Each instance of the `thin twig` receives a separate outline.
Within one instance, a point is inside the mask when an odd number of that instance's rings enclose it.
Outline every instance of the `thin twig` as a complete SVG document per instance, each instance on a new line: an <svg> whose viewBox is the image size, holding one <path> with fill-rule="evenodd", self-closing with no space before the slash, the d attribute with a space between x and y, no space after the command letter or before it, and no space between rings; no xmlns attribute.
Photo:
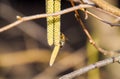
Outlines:
<svg viewBox="0 0 120 79"><path fill-rule="evenodd" d="M107 59L97 62L93 64L87 66L79 69L70 73L63 76L58 79L71 79L75 77L79 76L87 72L96 68L99 68L107 65L115 62L119 62L120 60L120 56L116 56L116 57L107 58Z"/></svg>
<svg viewBox="0 0 120 79"><path fill-rule="evenodd" d="M85 12L99 20L111 26L120 26L120 24L119 24L115 23L117 24L109 22L99 17L87 10ZM83 11L83 10L82 9L82 11Z"/></svg>
<svg viewBox="0 0 120 79"><path fill-rule="evenodd" d="M83 30L87 36L89 40L90 43L99 51L103 54L108 56L112 56L118 53L113 51L108 51L102 48L97 45L88 31L81 19L79 14L77 10L75 10L75 16L77 20L80 24L82 26ZM70 1L73 7L74 6L75 6L72 0Z"/></svg>
<svg viewBox="0 0 120 79"><path fill-rule="evenodd" d="M50 16L54 16L61 15L71 12L75 10L77 10L81 8L87 8L94 7L92 5L88 4L81 4L77 6L76 6L66 9L62 10L62 11L50 14L39 14L25 17L22 17L18 16L21 18L17 18L18 20L8 25L1 28L0 27L0 32L2 32L14 27L19 24L26 21L37 19L44 18Z"/></svg>
<svg viewBox="0 0 120 79"><path fill-rule="evenodd" d="M79 9L82 10L84 13L85 11L85 17L87 16L88 18L88 15L86 14L88 14L103 22L111 26L120 26L120 24L116 23L112 23L101 18L97 16L89 11L85 9L86 10L82 9ZM109 13L106 11L102 9L100 9L96 8L99 10L103 12L107 13L111 15L110 11ZM78 3L84 4L84 1L79 0L81 1L77 0L78 1L80 2ZM116 17L116 16L112 14L112 16ZM75 0L72 0L73 1L75 2ZM87 18L85 18L85 19L86 19ZM70 0L70 1L71 1L71 0Z"/></svg>
<svg viewBox="0 0 120 79"><path fill-rule="evenodd" d="M120 17L120 9L110 4L104 0L89 0L91 1L96 4L96 5L104 10L109 12L115 15Z"/></svg>

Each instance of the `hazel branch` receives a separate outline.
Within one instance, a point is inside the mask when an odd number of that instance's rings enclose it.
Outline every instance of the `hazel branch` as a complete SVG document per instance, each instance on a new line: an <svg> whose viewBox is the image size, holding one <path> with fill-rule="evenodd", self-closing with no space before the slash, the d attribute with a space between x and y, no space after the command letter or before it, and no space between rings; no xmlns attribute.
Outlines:
<svg viewBox="0 0 120 79"><path fill-rule="evenodd" d="M87 66L74 71L68 74L64 75L58 79L71 79L81 75L87 72L96 68L98 68L108 65L112 63L119 62L120 60L120 56L116 56L116 57L107 58L107 59L97 62L93 64Z"/></svg>
<svg viewBox="0 0 120 79"><path fill-rule="evenodd" d="M50 16L54 16L61 15L71 12L75 10L77 10L81 8L89 8L94 6L87 4L82 4L69 8L62 10L62 11L50 14L39 14L30 16L24 17L17 16L17 18L18 20L12 23L1 28L0 27L0 32L2 32L14 27L17 25L18 25L23 22L36 19L44 18ZM19 17L19 18L18 19L18 17Z"/></svg>
<svg viewBox="0 0 120 79"><path fill-rule="evenodd" d="M102 48L97 45L88 31L86 27L82 21L79 14L77 10L75 10L75 16L77 20L81 26L83 30L88 38L90 43L99 51L103 54L108 56L112 56L118 53L113 51L108 51ZM69 1L71 2L72 6L75 6L72 0ZM88 13L92 15L93 14L88 11L85 11ZM101 20L101 18L95 17L97 18ZM81 9L82 10L84 11L85 10ZM95 16L95 15L94 14L94 16Z"/></svg>

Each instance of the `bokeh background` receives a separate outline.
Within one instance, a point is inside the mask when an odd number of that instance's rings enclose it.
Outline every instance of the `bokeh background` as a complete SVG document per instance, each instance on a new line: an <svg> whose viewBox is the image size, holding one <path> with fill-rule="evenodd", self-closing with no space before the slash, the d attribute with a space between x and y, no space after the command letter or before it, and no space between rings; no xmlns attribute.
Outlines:
<svg viewBox="0 0 120 79"><path fill-rule="evenodd" d="M61 48L56 60L53 66L49 68L49 61L53 47L50 47L47 43L46 27L47 28L46 22L46 18L39 19L26 22L22 23L15 27L0 33L0 79L57 79L61 76L68 73L98 61L101 60L105 59L106 57L98 52L92 45L90 45L86 36L81 27L77 21L74 16L74 12L72 12L61 16L61 32L65 34L66 38L66 40L65 45ZM16 16L18 15L23 17L32 15L45 13L45 0L0 0L0 28L4 27L4 26L16 21ZM79 13L80 13L84 23L97 44L103 48L108 50L119 51L120 47L120 28L118 27L111 27L107 24L103 23L91 16L89 16L87 20L84 20L85 16L83 12L79 11ZM119 76L120 68L120 64L116 63L97 69L94 70L75 78L76 79L120 79L120 74ZM115 22L118 18L100 11L94 8L93 9L89 9L91 12L104 19L111 22ZM62 0L61 6L63 10L64 9L65 9L72 6L68 0ZM118 0L106 0L115 6L119 7L120 1Z"/></svg>

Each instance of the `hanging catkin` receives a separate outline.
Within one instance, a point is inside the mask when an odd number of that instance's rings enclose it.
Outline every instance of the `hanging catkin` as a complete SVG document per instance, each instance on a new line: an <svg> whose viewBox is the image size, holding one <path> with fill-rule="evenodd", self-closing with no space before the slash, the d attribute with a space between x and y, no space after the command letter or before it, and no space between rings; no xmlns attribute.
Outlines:
<svg viewBox="0 0 120 79"><path fill-rule="evenodd" d="M54 37L54 45L59 45L60 43L60 15L56 16L54 18L54 27L53 31L54 29L54 35L53 33ZM61 8L61 2L60 4L61 0L54 0L54 12L59 12Z"/></svg>
<svg viewBox="0 0 120 79"><path fill-rule="evenodd" d="M56 16L51 17L53 16L47 17L47 36L48 44L51 45L49 46L54 45L54 47L50 60L50 66L52 66L55 60L60 48L62 43L61 41L61 37L60 33L61 35L60 30L60 15ZM59 12L61 9L61 0L46 0L46 11L48 14L51 13Z"/></svg>
<svg viewBox="0 0 120 79"><path fill-rule="evenodd" d="M52 23L54 23L53 16L49 16L48 18L47 16L47 39L48 43L50 46L53 45L53 28L54 24ZM53 7L54 1L55 0L46 0L46 13L48 13L49 14L54 12L54 7L53 9L54 5Z"/></svg>

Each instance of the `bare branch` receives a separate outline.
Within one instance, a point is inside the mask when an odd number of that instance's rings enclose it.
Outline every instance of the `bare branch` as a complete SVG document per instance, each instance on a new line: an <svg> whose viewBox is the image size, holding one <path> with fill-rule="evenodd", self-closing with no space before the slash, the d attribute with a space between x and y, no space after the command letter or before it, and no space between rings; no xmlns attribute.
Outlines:
<svg viewBox="0 0 120 79"><path fill-rule="evenodd" d="M33 16L21 17L20 19L18 18L18 20L6 26L2 27L2 28L0 28L0 32L2 32L11 28L14 27L19 24L26 21L29 21L29 20L34 20L34 19L44 18L49 16L57 16L57 15L62 15L74 11L74 10L77 10L81 8L90 8L90 7L93 7L93 5L90 5L90 4L81 4L67 9L65 9L59 12L57 12L52 14L37 14L37 15L33 15ZM108 11L108 12L112 10L112 12L109 13L113 13L115 15L119 16L119 14L118 13L120 13L120 10L117 8L109 4L107 2L103 1L104 2L103 4L105 3L106 4L112 7L111 8L116 8L114 9L115 11L113 11L113 9L109 9L109 10L107 10L105 9L106 11ZM119 26L119 24L112 24L113 23L107 22L107 21L103 21L101 20L103 22L107 23L108 24L112 26ZM91 0L97 4L99 4L99 1L97 3L96 0ZM101 2L102 0L100 0ZM103 9L104 10L104 8ZM116 11L116 10L118 10ZM99 19L100 20L100 19Z"/></svg>
<svg viewBox="0 0 120 79"><path fill-rule="evenodd" d="M112 51L108 51L102 48L97 45L88 31L86 27L82 21L79 14L77 10L75 10L75 16L80 25L81 25L83 30L88 38L90 43L99 51L103 54L109 56L113 56L119 53ZM88 11L86 11L88 13L94 16L100 20L105 21L100 18L94 15ZM74 4L72 0L70 1L72 5L73 7L74 5ZM83 9L80 10L84 11Z"/></svg>
<svg viewBox="0 0 120 79"><path fill-rule="evenodd" d="M119 62L120 58L120 56L118 56L109 58L106 59L95 63L82 68L72 72L61 77L58 79L71 79L75 77L79 76L87 72L96 68L99 68L107 65L115 62Z"/></svg>
<svg viewBox="0 0 120 79"><path fill-rule="evenodd" d="M88 14L103 22L111 26L120 26L120 24L116 23L112 22L114 23L112 23L103 19L98 16L97 16L89 11L88 10L80 9L81 10L86 13L85 14L85 15ZM99 10L105 13L109 14L115 17L120 18L114 14L113 14L109 12L99 8L99 9L97 7L97 10ZM79 0L72 0L72 1L76 2L76 1L82 4L86 3L84 1L82 2ZM120 19L118 19L114 22L116 22ZM88 2L88 4L89 3L91 2ZM92 4L93 3L91 3L91 4ZM86 18L85 17L85 19L86 19ZM71 1L71 0L70 0L70 1ZM88 0L88 1L89 1L89 0Z"/></svg>
<svg viewBox="0 0 120 79"><path fill-rule="evenodd" d="M99 17L87 10L85 12L99 20L111 26L120 26L120 24L114 23L109 22Z"/></svg>
<svg viewBox="0 0 120 79"><path fill-rule="evenodd" d="M2 32L9 29L14 27L19 24L23 22L36 19L43 18L50 16L55 16L65 14L71 12L75 10L77 10L81 8L89 8L94 6L86 4L85 4L81 4L77 6L76 6L66 9L62 10L62 11L50 14L39 14L31 16L23 17L22 16L19 20L17 17L18 20L8 25L3 27L4 28L0 28L0 32Z"/></svg>

